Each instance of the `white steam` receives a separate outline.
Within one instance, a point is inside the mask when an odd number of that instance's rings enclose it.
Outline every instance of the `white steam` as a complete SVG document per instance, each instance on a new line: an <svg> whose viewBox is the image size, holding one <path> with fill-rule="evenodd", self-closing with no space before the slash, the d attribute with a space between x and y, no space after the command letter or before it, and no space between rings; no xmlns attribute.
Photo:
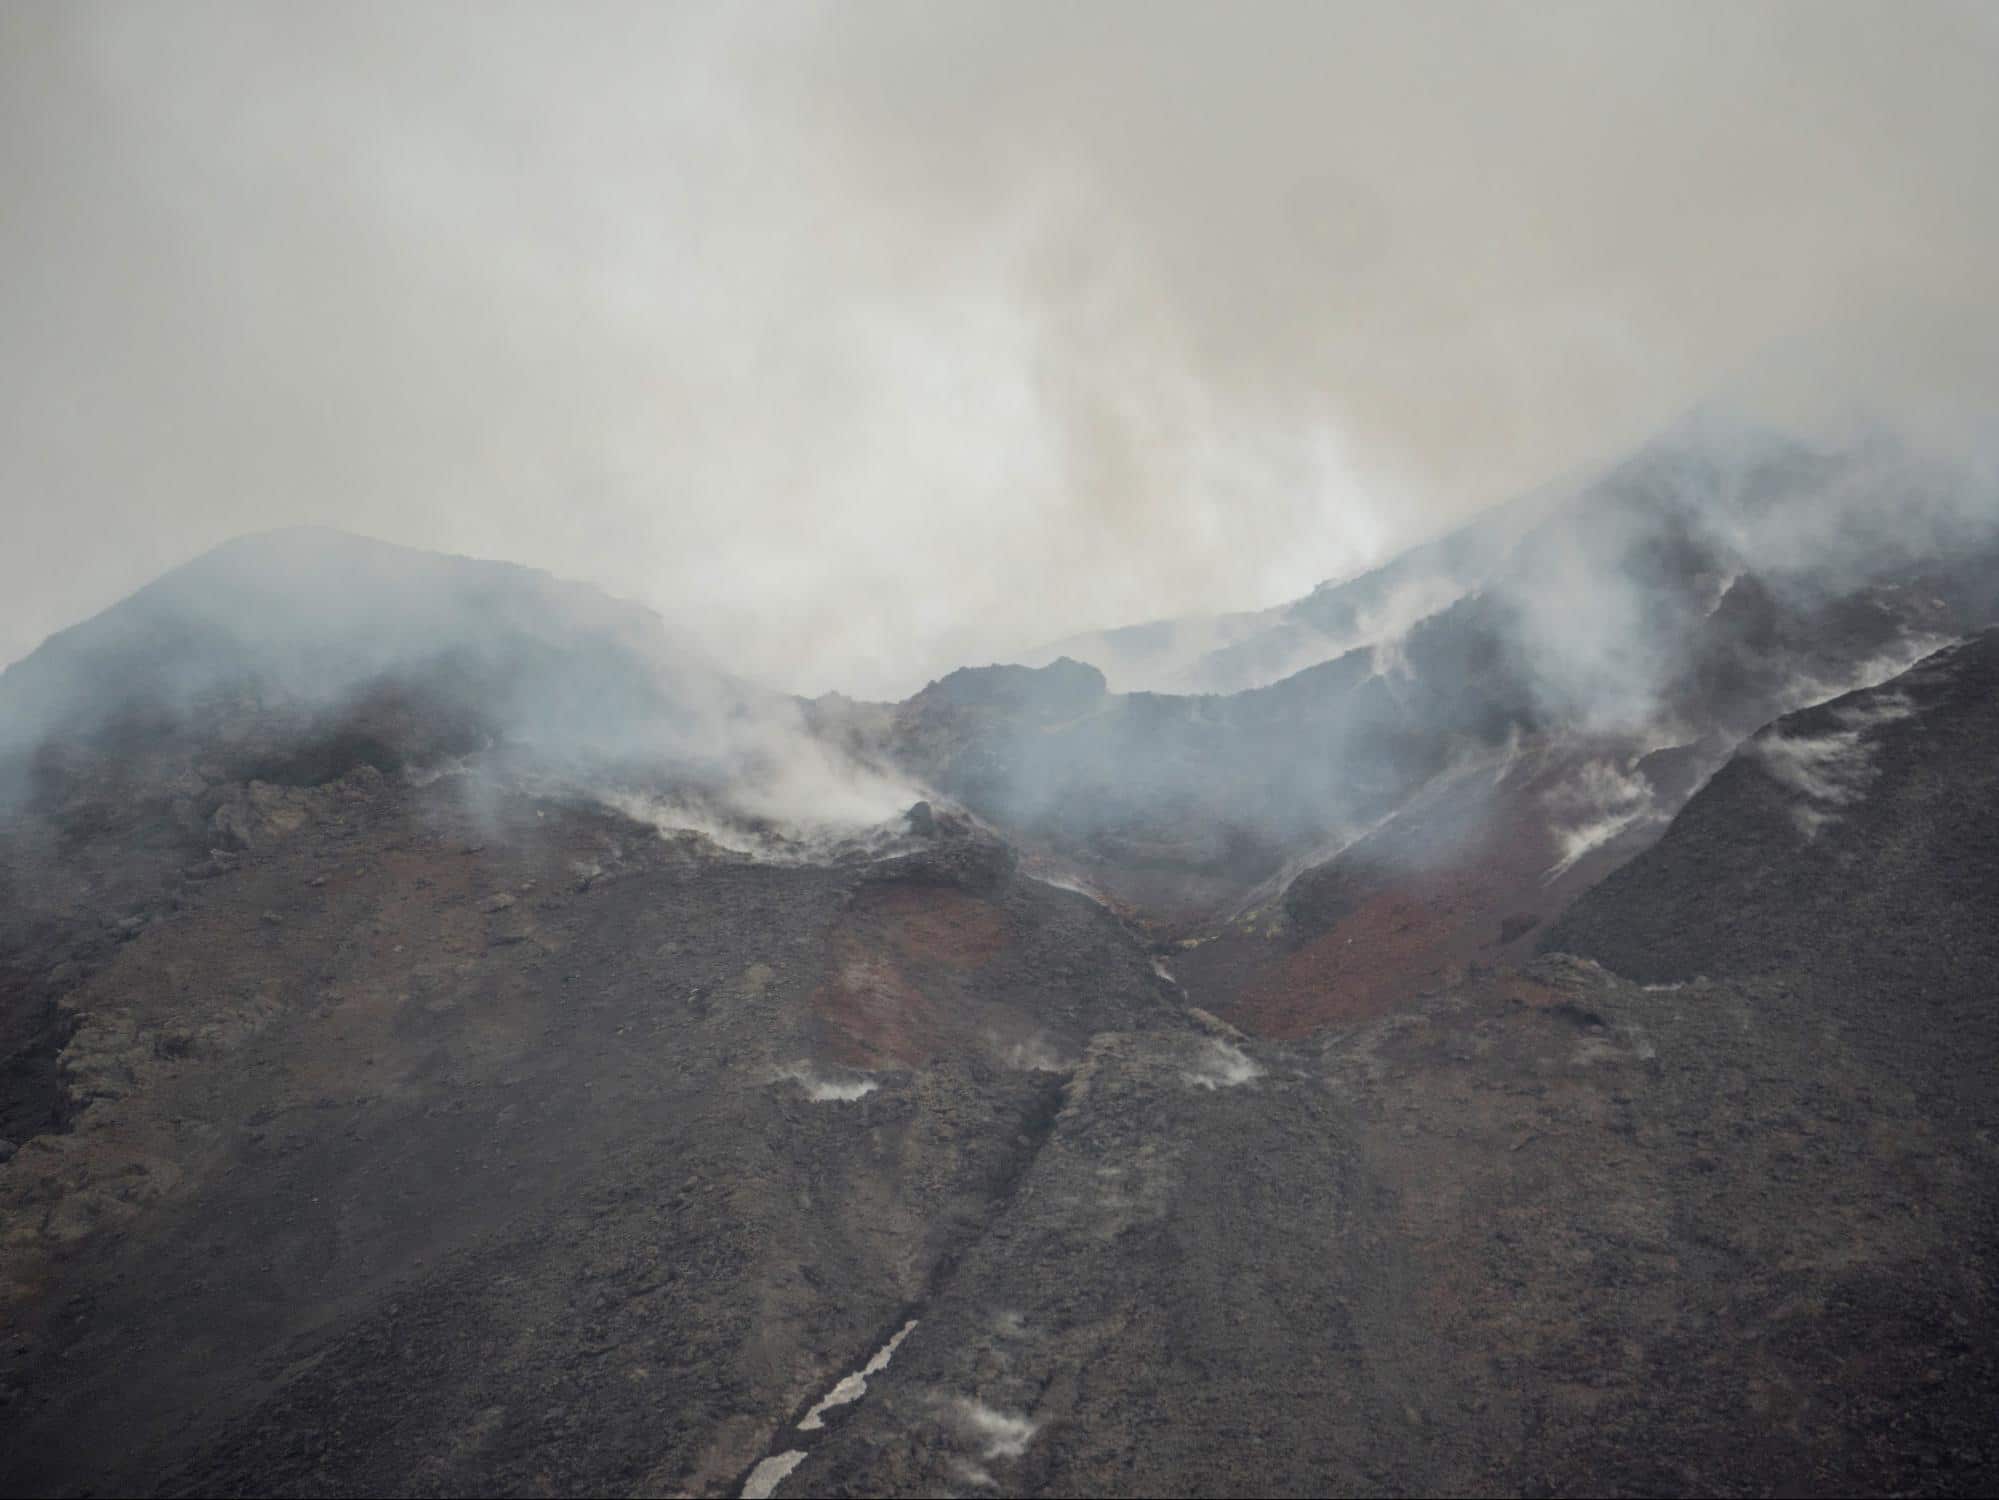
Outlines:
<svg viewBox="0 0 1999 1500"><path fill-rule="evenodd" d="M1772 729L1751 740L1748 750L1772 779L1801 799L1791 809L1793 821L1807 839L1814 838L1844 810L1864 796L1876 774L1870 735L1880 728L1907 718L1915 712L1914 702L1903 692L1882 692L1830 709L1831 716L1844 727L1821 735L1788 735Z"/></svg>
<svg viewBox="0 0 1999 1500"><path fill-rule="evenodd" d="M1239 1048L1218 1038L1208 1038L1194 1067L1183 1074L1184 1080L1192 1086L1211 1091L1243 1086L1262 1076L1265 1070Z"/></svg>
<svg viewBox="0 0 1999 1500"><path fill-rule="evenodd" d="M1366 564L1489 501L1642 435L1773 342L1865 314L1871 336L1780 362L1809 405L1829 376L1950 397L1990 419L1991 366L1957 351L1989 340L1997 281L1999 37L1983 5L1339 5L1258 10L1157 3L926 6L95 4L0 9L0 325L0 489L15 503L0 572L0 659L215 540L260 526L324 519L423 545L532 559L660 607L736 668L798 688L899 696L948 667L1116 621L1259 607Z"/></svg>
<svg viewBox="0 0 1999 1500"><path fill-rule="evenodd" d="M973 1398L960 1398L955 1404L962 1430L981 1446L983 1457L989 1461L1016 1459L1024 1455L1040 1425L1027 1417L995 1409Z"/></svg>
<svg viewBox="0 0 1999 1500"><path fill-rule="evenodd" d="M1044 1034L1038 1034L1025 1040L1007 1044L998 1051L1004 1066L1019 1071L1052 1072L1067 1072L1073 1066Z"/></svg>
<svg viewBox="0 0 1999 1500"><path fill-rule="evenodd" d="M854 1102L878 1090L879 1084L873 1079L853 1076L837 1077L824 1075L805 1060L775 1068L772 1077L774 1082L792 1082L798 1084L811 1102Z"/></svg>
<svg viewBox="0 0 1999 1500"><path fill-rule="evenodd" d="M1750 750L1773 779L1804 799L1792 807L1792 820L1807 839L1815 838L1847 806L1862 796L1873 775L1871 756L1858 729L1817 736L1787 736L1772 731L1751 742Z"/></svg>
<svg viewBox="0 0 1999 1500"><path fill-rule="evenodd" d="M1667 812L1657 806L1653 787L1645 777L1611 760L1597 759L1588 761L1543 796L1551 814L1550 830L1560 856L1544 875L1546 882L1560 877L1586 855L1638 827L1666 820Z"/></svg>
<svg viewBox="0 0 1999 1500"><path fill-rule="evenodd" d="M1780 698L1778 707L1781 713L1811 706L1850 693L1875 687L1907 671L1917 662L1952 643L1954 637L1917 632L1908 635L1893 647L1854 663L1846 670L1832 676L1807 674L1794 679Z"/></svg>

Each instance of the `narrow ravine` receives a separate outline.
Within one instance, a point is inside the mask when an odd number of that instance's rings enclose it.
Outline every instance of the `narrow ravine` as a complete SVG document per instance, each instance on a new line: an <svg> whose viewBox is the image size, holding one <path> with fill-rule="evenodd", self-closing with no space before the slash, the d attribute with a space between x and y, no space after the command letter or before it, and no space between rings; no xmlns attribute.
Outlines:
<svg viewBox="0 0 1999 1500"><path fill-rule="evenodd" d="M1020 1123L1027 1143L993 1192L992 1211L984 1227L953 1251L942 1256L932 1268L922 1299L905 1307L901 1324L861 1367L838 1381L794 1423L780 1428L771 1443L772 1450L749 1470L739 1494L746 1500L773 1500L780 1487L809 1456L815 1436L827 1429L827 1415L866 1397L869 1379L885 1372L899 1347L918 1328L923 1310L943 1291L967 1251L1004 1211L1052 1134L1071 1074L1066 1073L1047 1079L1037 1106Z"/></svg>

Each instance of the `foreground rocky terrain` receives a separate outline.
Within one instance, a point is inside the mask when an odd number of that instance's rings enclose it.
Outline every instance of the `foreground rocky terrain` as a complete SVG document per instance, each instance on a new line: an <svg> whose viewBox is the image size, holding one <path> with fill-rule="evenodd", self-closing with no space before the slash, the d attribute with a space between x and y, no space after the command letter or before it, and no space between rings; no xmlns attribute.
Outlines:
<svg viewBox="0 0 1999 1500"><path fill-rule="evenodd" d="M1728 552L1652 460L1621 477L1577 541L1535 506L1438 553L1469 591L1400 634L1229 696L1119 693L1086 661L964 671L897 705L779 701L684 659L647 615L525 572L307 533L239 542L46 646L0 679L0 1488L9 1493L971 1494L1984 1492L1998 1475L1995 1318L1999 641L1986 551L1940 548L1788 578L1758 569L1738 525L1826 475L1785 449L1758 457ZM1619 569L1671 651L1643 664L1646 713L1581 715L1557 701L1583 677L1546 668L1529 588L1566 546ZM1327 639L1430 565L1312 596Z"/></svg>
<svg viewBox="0 0 1999 1500"><path fill-rule="evenodd" d="M1657 846L1584 897L1546 942L1572 951L1467 976L1391 1017L1286 1045L1245 1043L1260 1072L1233 1089L1189 1088L1172 1037L1101 1037L1076 1075L1003 1229L984 1238L855 1418L813 1462L813 1486L837 1493L932 1493L993 1483L1019 1493L1757 1493L1978 1491L1991 1477L1999 1350L1993 1339L1999 1192L1990 894L1999 878L1999 783L1984 747L1999 730L1999 635L1984 635L1882 688L1779 721L1700 792ZM1845 791L1832 802L1795 784L1771 746L1822 743L1828 731L1849 737L1818 763ZM988 1409L1020 1420L1002 1432L977 1420Z"/></svg>
<svg viewBox="0 0 1999 1500"><path fill-rule="evenodd" d="M593 1490L715 1488L749 1465L771 1424L926 1292L997 1211L1056 1107L1062 1068L1099 1032L1169 1024L1156 974L1112 918L1079 896L1009 879L1001 851L973 845L850 869L691 860L627 819L526 798L468 812L449 781L418 791L357 773L300 827L194 891L99 966L64 1002L76 1025L61 1055L74 1128L32 1138L6 1166L10 1416L34 1437L8 1446L9 1487Z"/></svg>

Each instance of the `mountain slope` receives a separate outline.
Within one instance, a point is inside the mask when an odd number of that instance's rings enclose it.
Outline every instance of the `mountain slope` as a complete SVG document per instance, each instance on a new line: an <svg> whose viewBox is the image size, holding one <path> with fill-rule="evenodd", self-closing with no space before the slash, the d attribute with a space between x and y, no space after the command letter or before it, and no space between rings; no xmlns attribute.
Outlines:
<svg viewBox="0 0 1999 1500"><path fill-rule="evenodd" d="M1985 940L1920 945L1927 958L1857 984L1853 953L1909 954L1908 917L1988 911L1999 883L1982 855L1999 831L1988 756L1963 757L1999 732L1994 634L1834 709L1899 742L1820 840L1804 916L1757 874L1799 845L1787 806L1770 818L1753 745L1700 793L1658 844L1580 902L1552 942L1623 932L1672 889L1680 917L1640 926L1642 962L1711 977L1651 986L1562 954L1459 981L1391 1018L1246 1050L1261 1073L1208 1089L1168 1039L1101 1040L1065 1090L1065 1104L1004 1228L983 1240L853 1420L800 1473L814 1494L924 1494L995 1484L1002 1493L1978 1493L1999 1465L1988 1416L1999 1393L1997 1042ZM1792 914L1818 940L1728 963L1701 921L1743 902ZM1906 894L1874 900L1876 826L1898 825ZM1804 714L1777 732L1820 727Z"/></svg>
<svg viewBox="0 0 1999 1500"><path fill-rule="evenodd" d="M1986 976L1999 968L1999 933L1982 893L1999 887L1999 772L1992 751L1999 738L1999 632L1987 632L1940 652L1885 685L1841 696L1779 719L1756 734L1686 807L1648 857L1612 874L1553 927L1545 943L1588 953L1644 981L1677 982L1702 974L1752 977L1808 965L1855 993L1898 993L1940 1008L1934 1022L1954 1029L1984 1023L1990 991Z"/></svg>
<svg viewBox="0 0 1999 1500"><path fill-rule="evenodd" d="M1989 479L1932 465L1888 443L1824 451L1765 432L1706 422L1677 431L1572 493L1505 518L1504 544L1480 545L1475 589L1403 630L1262 688L1228 695L1118 694L1081 662L1052 663L1040 689L1017 667L958 672L898 706L874 732L883 753L1152 925L1162 942L1198 945L1181 966L1200 1003L1251 1029L1287 1034L1395 1006L1462 964L1525 954L1531 937L1599 877L1644 847L1741 738L1783 712L1889 676L1951 639L1999 621L1999 537Z"/></svg>
<svg viewBox="0 0 1999 1500"><path fill-rule="evenodd" d="M1324 582L1303 598L1263 610L1158 621L1069 637L1024 655L1026 665L1045 666L1066 655L1101 669L1118 691L1185 694L1232 693L1269 685L1319 663L1395 640L1417 622L1489 582L1521 537L1571 496L1571 487L1559 486L1533 492L1489 511L1433 541L1415 546L1358 575Z"/></svg>
<svg viewBox="0 0 1999 1500"><path fill-rule="evenodd" d="M324 802L275 812L267 836L224 872L182 886L166 909L64 992L73 1031L60 1057L72 1129L29 1139L0 1172L9 1328L4 1485L10 1490L194 1488L232 1492L710 1489L747 1467L769 1423L866 1351L1003 1204L1065 1067L1098 1029L1177 1024L1142 950L1085 899L1013 877L1003 850L946 830L889 860L781 867L688 847L592 804L446 778L418 788L362 769L327 788Z"/></svg>
<svg viewBox="0 0 1999 1500"><path fill-rule="evenodd" d="M1998 865L1999 632L1895 666L1990 607L1994 576L1943 522L1902 550L1731 574L1714 517L1748 529L1841 495L1854 472L1781 451L1721 510L1713 475L1641 464L1579 534L1529 535L1502 578L1372 650L1231 697L1118 694L1081 662L957 672L902 705L790 704L705 673L639 613L532 574L306 534L254 540L171 578L0 676L0 1006L9 1053L0 1177L0 1487L32 1493L1064 1493L1977 1492L1993 1480L1996 1032L1989 992ZM1579 564L1608 569L1638 634L1545 658L1551 624L1522 580L1557 587ZM1891 680L1795 713L1854 677Z"/></svg>

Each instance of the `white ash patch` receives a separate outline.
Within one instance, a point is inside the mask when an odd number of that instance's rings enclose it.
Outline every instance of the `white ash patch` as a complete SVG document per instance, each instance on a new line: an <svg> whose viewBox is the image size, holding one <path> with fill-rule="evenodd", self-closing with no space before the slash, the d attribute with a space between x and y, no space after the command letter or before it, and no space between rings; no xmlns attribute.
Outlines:
<svg viewBox="0 0 1999 1500"><path fill-rule="evenodd" d="M768 1500L775 1495L778 1485L795 1470L808 1454L802 1450L792 1450L762 1459L751 1471L741 1492L742 1500Z"/></svg>
<svg viewBox="0 0 1999 1500"><path fill-rule="evenodd" d="M842 1378L825 1397L812 1407L798 1425L801 1431L815 1431L825 1428L824 1413L834 1408L857 1401L867 1393L869 1377L878 1375L887 1368L897 1349L919 1322L912 1318L874 1354L860 1370Z"/></svg>

